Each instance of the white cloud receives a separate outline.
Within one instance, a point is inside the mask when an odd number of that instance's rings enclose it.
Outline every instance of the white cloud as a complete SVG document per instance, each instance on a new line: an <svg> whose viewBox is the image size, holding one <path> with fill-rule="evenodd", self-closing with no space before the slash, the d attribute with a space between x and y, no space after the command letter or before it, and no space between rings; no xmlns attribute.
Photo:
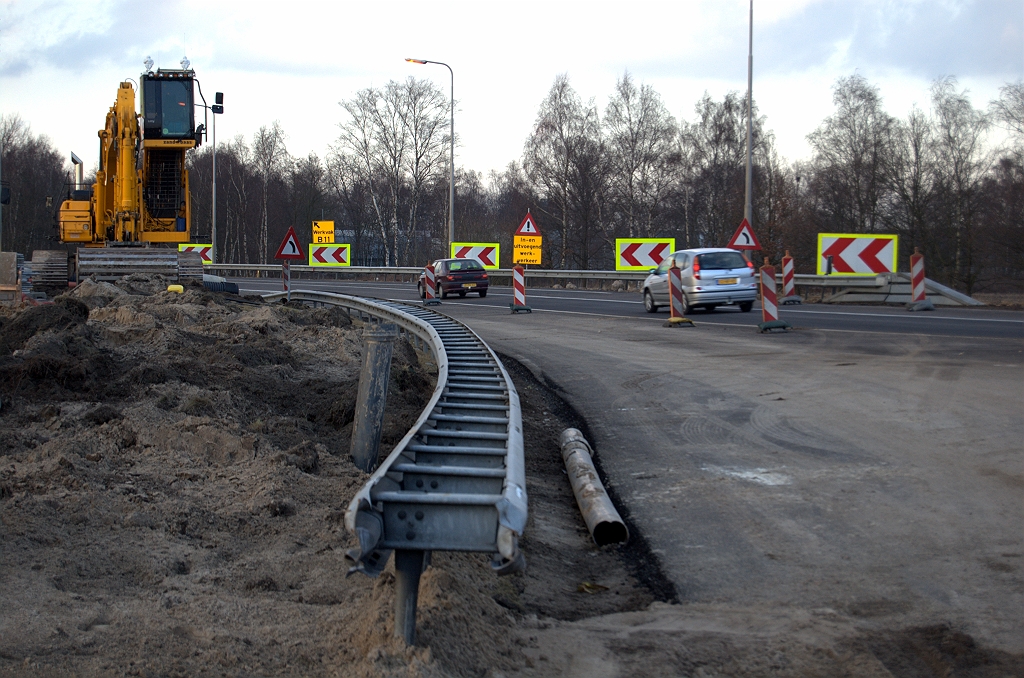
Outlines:
<svg viewBox="0 0 1024 678"><path fill-rule="evenodd" d="M327 3L90 2L0 2L0 113L17 112L66 151L89 154L120 79L137 77L147 53L163 67L175 67L186 50L209 98L213 90L226 92L226 113L218 119L218 139L251 133L277 119L287 132L292 154L324 153L335 138L342 111L336 104L364 87L410 76L430 78L447 92L450 77L444 67L407 65L405 56L447 61L455 71L456 127L462 141L457 161L484 172L518 159L540 103L557 73L566 72L583 98L594 97L601 110L623 70L656 87L676 116L691 117L694 104L706 89L715 97L746 87L747 4L744 0L675 2L457 2ZM1003 82L1020 77L1024 67L1024 9L1007 2L840 2L832 0L755 1L755 98L776 134L781 154L795 160L808 154L805 137L832 110L831 87L837 77L858 71L880 87L889 111L902 117L913 101L926 108L928 87L933 78L953 72L972 91L976 106L983 107Z"/></svg>

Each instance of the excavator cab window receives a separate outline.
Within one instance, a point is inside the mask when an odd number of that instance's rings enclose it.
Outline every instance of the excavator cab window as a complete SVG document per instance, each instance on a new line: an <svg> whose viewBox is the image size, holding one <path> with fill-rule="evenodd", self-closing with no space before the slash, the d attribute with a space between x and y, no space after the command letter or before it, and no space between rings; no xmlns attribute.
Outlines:
<svg viewBox="0 0 1024 678"><path fill-rule="evenodd" d="M153 139L182 139L194 137L193 79L189 77L162 77L160 73L154 75L143 75L142 102L145 137Z"/></svg>

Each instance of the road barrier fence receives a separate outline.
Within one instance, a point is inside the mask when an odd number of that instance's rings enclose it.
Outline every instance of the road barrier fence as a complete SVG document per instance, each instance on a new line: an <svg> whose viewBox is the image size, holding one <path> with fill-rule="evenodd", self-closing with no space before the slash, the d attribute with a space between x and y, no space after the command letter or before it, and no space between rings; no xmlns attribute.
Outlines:
<svg viewBox="0 0 1024 678"><path fill-rule="evenodd" d="M793 279L794 289L808 288L821 290L821 300L826 303L858 303L869 302L906 303L911 301L911 279L909 273L885 273L874 276L857 276L805 274L794 274ZM606 282L618 280L637 291L649 272L629 271L525 268L523 279L561 284L571 282L581 289L592 286L587 284L596 282L599 287L605 287ZM362 267L354 266L330 270L302 265L291 265L292 278L309 280L380 279L415 283L423 269L419 267ZM206 271L232 276L272 277L280 274L281 266L276 264L218 264L205 267ZM934 281L926 278L925 287L936 305L982 306L981 302ZM495 269L488 271L490 282L512 285L513 269ZM781 272L776 275L777 284L785 283Z"/></svg>

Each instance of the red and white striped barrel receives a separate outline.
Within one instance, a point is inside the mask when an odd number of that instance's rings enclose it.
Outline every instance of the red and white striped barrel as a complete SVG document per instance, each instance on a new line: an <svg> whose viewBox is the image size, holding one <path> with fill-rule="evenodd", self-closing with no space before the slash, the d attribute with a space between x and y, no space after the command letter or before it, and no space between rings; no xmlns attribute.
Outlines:
<svg viewBox="0 0 1024 678"><path fill-rule="evenodd" d="M425 267L424 290L424 299L431 300L435 298L435 279L434 266L432 263L428 263Z"/></svg>
<svg viewBox="0 0 1024 678"><path fill-rule="evenodd" d="M787 249L786 254L782 259L783 275L783 297L790 297L795 295L794 266L792 258Z"/></svg>
<svg viewBox="0 0 1024 678"><path fill-rule="evenodd" d="M517 265L513 267L513 302L514 306L525 306L525 272L523 266Z"/></svg>
<svg viewBox="0 0 1024 678"><path fill-rule="evenodd" d="M674 266L668 270L669 276L670 298L670 317L675 318L681 318L685 317L682 287L681 280L681 270Z"/></svg>
<svg viewBox="0 0 1024 678"><path fill-rule="evenodd" d="M762 306L762 318L763 322L770 322L779 320L778 304L776 294L775 279L775 267L768 265L760 267Z"/></svg>
<svg viewBox="0 0 1024 678"><path fill-rule="evenodd" d="M912 302L920 302L926 300L924 258L915 247L915 252L910 256L912 288Z"/></svg>

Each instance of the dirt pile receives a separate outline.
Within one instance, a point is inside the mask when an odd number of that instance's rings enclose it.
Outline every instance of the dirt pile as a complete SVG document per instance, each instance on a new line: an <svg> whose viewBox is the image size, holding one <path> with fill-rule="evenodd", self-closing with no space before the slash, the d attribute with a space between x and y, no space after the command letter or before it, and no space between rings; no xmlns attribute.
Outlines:
<svg viewBox="0 0 1024 678"><path fill-rule="evenodd" d="M531 467L531 527L524 546L533 562L525 575L498 579L480 554L436 554L423 579L419 612L419 647L409 648L393 637L394 578L390 568L380 578L346 577L345 550L354 546L343 526L344 508L366 477L350 463L348 448L361 353L360 324L342 310L268 304L188 286L183 294L169 293L160 277L133 276L114 284L87 281L54 304L0 315L0 598L0 672L43 675L55 671L87 675L238 675L477 676L515 671L526 665L518 625L539 615L563 619L641 608L653 598L631 576L614 549L595 550L576 512L557 457L557 435L565 424L536 393L524 406ZM388 449L403 436L428 401L436 376L429 357L400 340L393 357L383 448Z"/></svg>

